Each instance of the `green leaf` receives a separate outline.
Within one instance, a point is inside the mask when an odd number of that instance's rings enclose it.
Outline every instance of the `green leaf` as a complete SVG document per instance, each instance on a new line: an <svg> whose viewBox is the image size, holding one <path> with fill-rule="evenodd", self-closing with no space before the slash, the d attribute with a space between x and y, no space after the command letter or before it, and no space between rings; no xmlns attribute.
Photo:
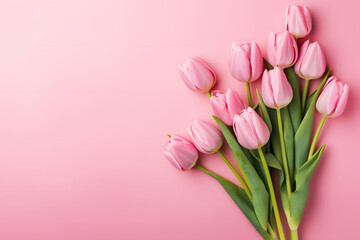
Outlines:
<svg viewBox="0 0 360 240"><path fill-rule="evenodd" d="M288 107L291 118L292 126L293 124L293 128L296 132L300 124L301 120L301 104L300 93L299 89L298 78L294 70L294 66L284 69L284 71L291 86L293 91L293 98L289 105L286 107Z"/></svg>
<svg viewBox="0 0 360 240"><path fill-rule="evenodd" d="M262 181L257 172L249 160L244 153L241 147L232 133L229 129L220 119L215 116L213 117L219 126L233 153L237 162L241 165L249 181L251 190L252 192L254 209L261 226L266 230L267 228L269 208L269 194L267 191L263 181Z"/></svg>
<svg viewBox="0 0 360 240"><path fill-rule="evenodd" d="M281 201L284 213L288 219L290 215L290 206L289 199L288 195L287 190L285 179L285 176L283 171L280 171L278 172L279 176L279 181L280 191Z"/></svg>
<svg viewBox="0 0 360 240"><path fill-rule="evenodd" d="M282 166L281 164L275 156L271 153L264 153L265 159L269 167L271 167L275 169L282 170ZM257 150L250 150L251 153L256 160L261 163L261 160L258 152L256 155Z"/></svg>
<svg viewBox="0 0 360 240"><path fill-rule="evenodd" d="M320 84L317 89L314 95L307 111L297 131L296 132L294 140L295 146L295 163L296 173L300 168L306 161L308 156L309 148L312 132L315 108L316 101L325 83L330 72L330 70L329 70Z"/></svg>
<svg viewBox="0 0 360 240"><path fill-rule="evenodd" d="M281 198L282 205L286 216L289 216L290 209L289 204L286 186L285 177L283 170L283 164L280 139L278 126L277 115L276 110L272 109L268 109L269 115L271 120L273 124L273 130L271 134L270 139L272 147L273 152L278 161L281 165L282 168L278 171L279 177L279 182Z"/></svg>
<svg viewBox="0 0 360 240"><path fill-rule="evenodd" d="M271 235L265 230L262 228L254 211L254 209L250 200L247 196L245 191L240 187L229 181L216 174L209 171L205 172L215 179L221 184L224 189L240 209L258 232L264 239L269 240L273 239Z"/></svg>
<svg viewBox="0 0 360 240"><path fill-rule="evenodd" d="M303 115L305 115L310 106L311 103L313 98L314 98L314 96L316 92L316 90L311 94L310 95L307 99L306 101L304 113L306 113Z"/></svg>
<svg viewBox="0 0 360 240"><path fill-rule="evenodd" d="M294 170L295 166L294 157L294 134L293 125L291 121L289 112L288 107L284 107L281 111L284 133L284 138L286 153L289 171L291 186L292 188L294 185Z"/></svg>
<svg viewBox="0 0 360 240"><path fill-rule="evenodd" d="M294 230L297 229L299 224L307 202L308 198L310 185L312 177L316 168L325 148L324 144L298 171L296 177L296 190L291 194L290 203L290 210L291 214L289 224L290 228Z"/></svg>
<svg viewBox="0 0 360 240"><path fill-rule="evenodd" d="M254 106L253 107L254 110L258 113L259 113L259 103Z"/></svg>
<svg viewBox="0 0 360 240"><path fill-rule="evenodd" d="M277 159L282 163L282 156L280 143L280 139L278 125L277 118L277 114L275 109L268 108L268 112L272 123L272 130L270 138L270 142L272 147L273 152Z"/></svg>
<svg viewBox="0 0 360 240"><path fill-rule="evenodd" d="M269 129L270 133L272 132L272 126L271 122L267 109L266 105L265 105L258 89L256 89L257 95L259 102L260 103L258 103L261 109L262 115L263 118L265 122Z"/></svg>
<svg viewBox="0 0 360 240"><path fill-rule="evenodd" d="M267 69L268 70L272 70L274 68L264 57L263 60Z"/></svg>

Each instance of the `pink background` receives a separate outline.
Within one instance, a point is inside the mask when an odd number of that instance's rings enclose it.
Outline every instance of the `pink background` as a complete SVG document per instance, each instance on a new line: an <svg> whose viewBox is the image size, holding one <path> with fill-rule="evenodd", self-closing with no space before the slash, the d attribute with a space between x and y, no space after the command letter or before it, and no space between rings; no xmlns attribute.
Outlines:
<svg viewBox="0 0 360 240"><path fill-rule="evenodd" d="M312 184L310 197L300 229L300 237L305 240L314 239L356 239L358 235L360 165L358 155L360 108L359 40L360 36L360 1L330 0L305 1L267 1L239 0L227 1L205 0L198 1L124 0L31 0L1 1L0 78L0 239L5 240L85 239L89 240L136 239L166 240L189 239L261 239L257 233L231 200L214 180L196 170L183 173L178 171L165 160L161 152L167 140L166 133L186 134L186 128L197 118L210 119L211 110L206 97L189 91L182 82L177 72L177 64L184 62L187 56L198 55L208 61L217 73L218 83L214 89L235 88L245 97L244 85L230 78L227 65L231 42L257 41L265 54L265 44L269 33L282 31L284 27L284 13L286 5L306 3L313 14L314 28L309 38L319 41L325 51L327 60L336 76L351 86L349 104L342 117L327 121L320 140L328 144ZM231 173L217 156L201 156L202 164L232 179Z"/></svg>

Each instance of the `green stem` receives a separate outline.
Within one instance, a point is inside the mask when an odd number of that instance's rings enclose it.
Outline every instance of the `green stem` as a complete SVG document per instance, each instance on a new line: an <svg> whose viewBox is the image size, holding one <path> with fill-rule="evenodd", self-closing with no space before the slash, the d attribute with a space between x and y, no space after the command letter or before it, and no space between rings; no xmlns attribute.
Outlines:
<svg viewBox="0 0 360 240"><path fill-rule="evenodd" d="M281 110L279 109L277 109L277 115L279 131L281 147L282 156L284 168L285 175L286 181L286 185L288 196L289 200L290 199L291 191L291 185L289 171L287 157L285 148L285 144L284 137L282 121L281 116Z"/></svg>
<svg viewBox="0 0 360 240"><path fill-rule="evenodd" d="M304 112L306 102L307 94L308 90L309 80L305 80L304 88L303 88L302 103L302 112Z"/></svg>
<svg viewBox="0 0 360 240"><path fill-rule="evenodd" d="M298 240L298 231L296 230L291 230L291 240Z"/></svg>
<svg viewBox="0 0 360 240"><path fill-rule="evenodd" d="M251 192L251 188L247 177L246 177L245 173L242 168L239 162L237 160L237 164L240 171L242 175L245 180L246 186L248 188L249 192ZM209 92L207 92L207 95L210 101L211 98L211 93ZM248 197L251 199L252 201L252 197ZM235 158L235 155L234 156Z"/></svg>
<svg viewBox="0 0 360 240"><path fill-rule="evenodd" d="M263 152L261 148L258 148L258 150L263 166L266 176L269 189L270 193L270 195L274 211L275 218L279 234L280 238L280 240L285 240L285 238L283 230L279 212L277 203L275 195L274 189L271 178L268 166L267 165Z"/></svg>
<svg viewBox="0 0 360 240"><path fill-rule="evenodd" d="M246 82L246 87L247 93L248 103L250 107L253 107L253 104L251 94L250 83L248 82Z"/></svg>
<svg viewBox="0 0 360 240"><path fill-rule="evenodd" d="M236 161L238 167L242 176L244 179L246 183L248 188L249 188L249 189L251 193L251 187L248 179L246 175L239 162L240 161ZM236 154L233 154L234 158L236 158L235 155Z"/></svg>
<svg viewBox="0 0 360 240"><path fill-rule="evenodd" d="M267 229L270 234L274 239L278 239L277 236L276 230L273 229L270 223L267 224Z"/></svg>
<svg viewBox="0 0 360 240"><path fill-rule="evenodd" d="M221 152L222 151L217 151L218 154L223 160L230 169L234 174L239 181L252 203L253 200L251 192L247 185L239 174L234 167L228 160Z"/></svg>
<svg viewBox="0 0 360 240"><path fill-rule="evenodd" d="M319 137L319 135L326 119L327 117L328 116L323 116L319 124L313 139L310 149L308 156L308 159L311 159L309 158L313 155L316 145L317 141Z"/></svg>
<svg viewBox="0 0 360 240"><path fill-rule="evenodd" d="M197 164L195 164L195 167L207 174L211 174L209 175L214 174L212 172L208 170Z"/></svg>

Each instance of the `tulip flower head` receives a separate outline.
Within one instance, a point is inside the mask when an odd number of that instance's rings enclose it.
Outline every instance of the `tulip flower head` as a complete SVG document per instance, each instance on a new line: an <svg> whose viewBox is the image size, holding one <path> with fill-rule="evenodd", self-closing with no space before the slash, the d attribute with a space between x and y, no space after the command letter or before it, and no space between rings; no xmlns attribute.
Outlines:
<svg viewBox="0 0 360 240"><path fill-rule="evenodd" d="M285 73L278 67L276 67L272 70L265 70L263 74L262 81L262 95L265 105L271 108L275 109L279 109L284 107L288 105L291 101L293 97L293 93L292 88L287 79Z"/></svg>
<svg viewBox="0 0 360 240"><path fill-rule="evenodd" d="M299 58L295 66L295 70L298 76L299 76L306 80L318 79L324 74L326 67L326 62L324 54L320 46L317 42L311 43L307 40L300 49Z"/></svg>
<svg viewBox="0 0 360 240"><path fill-rule="evenodd" d="M164 148L163 153L173 166L175 166L177 169L182 171L190 169L195 165L198 158L198 152L194 145L191 142L184 138L180 136L176 135L172 135L170 140L168 142L165 149Z"/></svg>
<svg viewBox="0 0 360 240"><path fill-rule="evenodd" d="M267 49L267 53L268 61L273 67L277 66L281 68L286 68L292 66L296 62L298 55L298 48L295 40L293 36L287 31L283 31L285 32L275 34L271 32L268 39Z"/></svg>
<svg viewBox="0 0 360 240"><path fill-rule="evenodd" d="M211 105L215 116L216 116L223 121L226 125L231 126L233 122L233 119L236 114L240 114L243 109L248 107L247 106L241 99L237 92L231 89L229 89L225 92L224 92L216 90L212 91L212 95L210 99Z"/></svg>
<svg viewBox="0 0 360 240"><path fill-rule="evenodd" d="M230 74L237 80L244 82L249 82L257 80L261 76L263 69L263 60L260 48L256 42L247 43L247 44L238 45L233 41L229 65Z"/></svg>
<svg viewBox="0 0 360 240"><path fill-rule="evenodd" d="M301 38L307 36L310 32L312 28L312 22L311 15L309 9L305 6L295 5L297 6L288 6L286 10L286 30L290 32L295 38Z"/></svg>
<svg viewBox="0 0 360 240"><path fill-rule="evenodd" d="M270 135L269 129L263 119L257 114L253 108L249 107L246 109L244 109L240 115L235 115L233 124L233 128L237 138L239 144L246 148L251 149L256 149L260 148L268 142Z"/></svg>
<svg viewBox="0 0 360 240"><path fill-rule="evenodd" d="M336 117L342 114L345 108L348 99L349 89L348 85L341 82L337 80L335 76L329 78L324 87L320 95L317 100L316 105L317 110L324 116L332 117Z"/></svg>
<svg viewBox="0 0 360 240"><path fill-rule="evenodd" d="M205 121L201 120L196 120L198 121L194 121L193 125L189 128L188 129L188 133L192 141L196 147L199 151L206 154L210 154L216 152L220 149L223 144L223 140L221 131L213 125Z"/></svg>
<svg viewBox="0 0 360 240"><path fill-rule="evenodd" d="M178 65L180 75L187 87L193 91L198 92L208 92L215 85L216 81L216 77L214 71L210 67L205 61L198 57L189 57L183 65Z"/></svg>

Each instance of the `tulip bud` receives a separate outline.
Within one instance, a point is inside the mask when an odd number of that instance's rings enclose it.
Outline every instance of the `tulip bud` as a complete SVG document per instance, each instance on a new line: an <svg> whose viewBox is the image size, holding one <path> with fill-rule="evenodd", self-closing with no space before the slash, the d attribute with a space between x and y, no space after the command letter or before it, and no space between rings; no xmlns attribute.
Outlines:
<svg viewBox="0 0 360 240"><path fill-rule="evenodd" d="M267 52L268 61L273 67L277 66L281 68L286 68L292 66L296 62L298 55L298 50L296 42L294 38L288 31L283 31L285 32L275 34L271 32L268 39Z"/></svg>
<svg viewBox="0 0 360 240"><path fill-rule="evenodd" d="M249 107L246 109L244 109L240 115L235 115L233 124L233 128L237 138L239 144L246 148L251 149L256 149L261 147L267 143L269 139L270 135L269 129L263 119L255 112L253 108Z"/></svg>
<svg viewBox="0 0 360 240"><path fill-rule="evenodd" d="M291 102L293 95L292 87L289 83L285 74L280 68L276 67L274 69L269 71L267 70L264 71L262 79L262 97L266 106L276 109L282 108L286 106Z"/></svg>
<svg viewBox="0 0 360 240"><path fill-rule="evenodd" d="M321 77L324 73L326 68L326 62L325 57L322 50L320 46L317 42L311 43L307 40L308 41L304 42L300 49L299 55L299 59L295 65L295 70L298 76L299 76L306 80L317 79Z"/></svg>
<svg viewBox="0 0 360 240"><path fill-rule="evenodd" d="M288 6L286 10L286 30L290 32L295 38L301 38L307 36L310 32L312 28L312 22L311 15L309 10L306 6L302 6L298 5L296 6Z"/></svg>
<svg viewBox="0 0 360 240"><path fill-rule="evenodd" d="M188 127L188 132L191 139L194 144L199 151L206 154L210 154L218 151L221 147L223 143L223 140L221 131L217 128L211 124L207 122L202 120L197 120L199 121L194 121L193 125L189 128Z"/></svg>
<svg viewBox="0 0 360 240"><path fill-rule="evenodd" d="M199 92L207 92L215 85L216 81L216 77L214 72L205 61L198 57L189 57L183 65L178 66L180 74L183 80L187 87L194 91Z"/></svg>
<svg viewBox="0 0 360 240"><path fill-rule="evenodd" d="M197 150L191 142L184 138L180 136L176 135L172 135L170 140L168 142L166 147L163 151L163 153L168 160L169 160L171 164L175 166L177 169L182 171L190 169L195 165L198 158L198 152Z"/></svg>
<svg viewBox="0 0 360 240"><path fill-rule="evenodd" d="M263 61L261 51L259 47L255 42L239 45L233 42L229 64L230 74L236 79L243 82L249 82L257 80L261 76L263 69Z"/></svg>
<svg viewBox="0 0 360 240"><path fill-rule="evenodd" d="M332 117L336 117L342 114L345 108L348 99L349 89L348 85L338 81L336 77L330 77L326 83L320 95L317 100L316 105L317 110L324 116Z"/></svg>
<svg viewBox="0 0 360 240"><path fill-rule="evenodd" d="M243 109L247 107L247 106L241 99L237 92L231 89L229 89L225 92L224 92L216 90L212 91L212 95L210 99L211 105L215 116L216 116L223 121L226 125L230 126L232 125L235 114L240 114Z"/></svg>

